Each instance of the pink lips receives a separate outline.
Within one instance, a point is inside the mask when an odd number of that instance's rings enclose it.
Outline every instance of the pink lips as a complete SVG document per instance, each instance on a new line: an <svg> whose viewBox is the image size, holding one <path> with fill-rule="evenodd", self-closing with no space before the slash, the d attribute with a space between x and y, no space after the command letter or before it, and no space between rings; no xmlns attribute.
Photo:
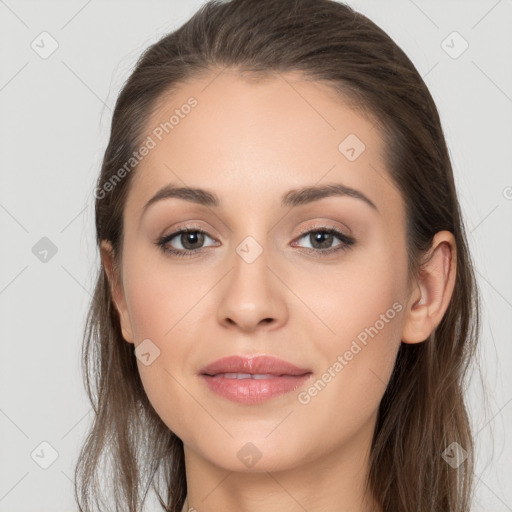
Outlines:
<svg viewBox="0 0 512 512"><path fill-rule="evenodd" d="M208 386L210 390L228 399L239 403L250 404L257 404L293 390L301 385L312 376L311 370L300 368L288 362L273 357L265 356L252 357L230 356L216 361L206 366L200 370L200 376Z"/></svg>

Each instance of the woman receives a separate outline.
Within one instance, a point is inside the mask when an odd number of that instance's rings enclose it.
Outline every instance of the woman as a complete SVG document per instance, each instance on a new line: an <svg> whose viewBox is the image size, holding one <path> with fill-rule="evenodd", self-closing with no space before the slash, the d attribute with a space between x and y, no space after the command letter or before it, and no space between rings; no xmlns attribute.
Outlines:
<svg viewBox="0 0 512 512"><path fill-rule="evenodd" d="M146 50L121 91L113 115L111 135L96 188L96 230L102 264L89 314L84 346L84 370L96 417L76 468L76 494L81 510L105 509L97 479L104 456L117 510L139 511L153 487L163 511L233 511L469 511L472 486L473 442L463 394L464 377L479 335L479 300L449 157L435 103L413 64L381 28L346 5L326 0L236 0L206 3L187 23Z"/></svg>

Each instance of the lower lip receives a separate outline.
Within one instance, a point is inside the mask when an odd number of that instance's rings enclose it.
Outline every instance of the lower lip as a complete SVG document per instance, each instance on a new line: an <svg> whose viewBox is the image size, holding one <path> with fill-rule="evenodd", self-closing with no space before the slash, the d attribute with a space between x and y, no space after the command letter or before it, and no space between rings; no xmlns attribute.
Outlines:
<svg viewBox="0 0 512 512"><path fill-rule="evenodd" d="M313 375L310 373L299 376L276 376L271 378L261 379L254 379L250 378L244 379L227 378L220 376L215 376L201 375L201 377L206 383L210 390L234 402L246 404L259 404L278 396L293 391L299 387Z"/></svg>

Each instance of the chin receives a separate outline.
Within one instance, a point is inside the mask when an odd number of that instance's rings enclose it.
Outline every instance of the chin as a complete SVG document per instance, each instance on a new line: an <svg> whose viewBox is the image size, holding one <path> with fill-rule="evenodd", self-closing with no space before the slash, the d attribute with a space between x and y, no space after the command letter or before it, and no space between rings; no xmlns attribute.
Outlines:
<svg viewBox="0 0 512 512"><path fill-rule="evenodd" d="M241 438L237 437L222 442L212 439L210 445L199 448L199 453L213 464L225 470L235 472L272 472L288 470L294 468L304 460L304 442L295 441L288 438L288 443L283 443L282 439L277 438L273 440L263 437L250 436Z"/></svg>

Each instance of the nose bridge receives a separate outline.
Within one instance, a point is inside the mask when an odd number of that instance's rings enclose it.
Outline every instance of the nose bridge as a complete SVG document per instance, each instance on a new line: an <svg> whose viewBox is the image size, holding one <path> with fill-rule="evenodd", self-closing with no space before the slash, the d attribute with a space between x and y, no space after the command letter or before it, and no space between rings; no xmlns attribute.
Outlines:
<svg viewBox="0 0 512 512"><path fill-rule="evenodd" d="M234 259L236 270L240 269L244 269L244 265L250 267L256 264L258 271L268 271L264 264L268 262L268 255L269 247L268 243L273 232L268 233L269 229L268 227L269 221L255 195L253 193L248 197L239 196L240 205L238 205L239 211L244 212L238 219L231 234L234 240L239 241L234 247L236 255Z"/></svg>
<svg viewBox="0 0 512 512"><path fill-rule="evenodd" d="M241 293L240 299L250 302L260 300L265 296L270 294L271 283L268 281L271 273L269 269L269 250L268 245L261 235L257 238L252 235L248 235L236 246L233 260L234 268L230 279L232 287L237 288L232 290L232 293Z"/></svg>

